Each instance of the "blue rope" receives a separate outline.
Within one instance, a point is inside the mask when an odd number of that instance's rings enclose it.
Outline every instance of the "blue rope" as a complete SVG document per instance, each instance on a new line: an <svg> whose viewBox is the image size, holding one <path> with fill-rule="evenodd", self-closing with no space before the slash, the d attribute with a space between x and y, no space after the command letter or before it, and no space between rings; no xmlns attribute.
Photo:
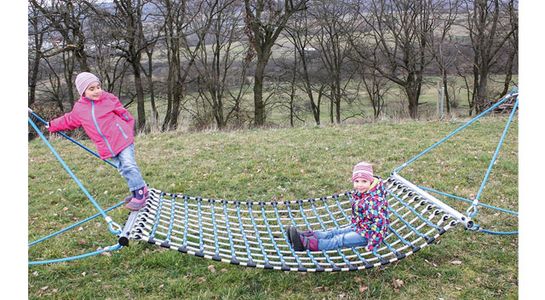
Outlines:
<svg viewBox="0 0 545 300"><path fill-rule="evenodd" d="M184 202L184 215L185 219L184 223L183 242L182 241L183 248L187 247L188 241L187 243L188 224L189 223L188 218L188 198L190 198L186 195L183 196Z"/></svg>
<svg viewBox="0 0 545 300"><path fill-rule="evenodd" d="M163 204L164 194L165 193L161 192L159 198L159 202L156 213L155 217L155 221L150 234L150 238L152 238L155 236L159 223L161 213Z"/></svg>
<svg viewBox="0 0 545 300"><path fill-rule="evenodd" d="M317 212L315 206L313 198L310 202L313 213L315 214L318 221L323 230L327 230L327 228L322 219ZM341 249L336 249L336 250L341 257L348 266L352 267L349 260L346 257L342 251L339 250ZM338 228L337 226L334 228Z"/></svg>
<svg viewBox="0 0 545 300"><path fill-rule="evenodd" d="M175 209L176 203L175 198L176 200L176 195L175 193L171 199L171 216L169 221L169 225L167 235L165 241L165 242L170 243L174 222ZM165 193L161 192L161 196L162 195Z"/></svg>
<svg viewBox="0 0 545 300"><path fill-rule="evenodd" d="M422 156L446 141L459 132L469 126L475 122L483 116L487 114L512 97L512 96L518 92L515 89L506 95L496 103L486 110L482 112L478 115L453 131L449 134L423 151L400 166L394 169L394 173L397 173Z"/></svg>
<svg viewBox="0 0 545 300"><path fill-rule="evenodd" d="M109 160L102 160L98 154L79 142L69 136L63 132L59 131L55 133L57 133L73 143L77 145L89 153L107 163L113 167L117 169L117 166ZM41 122L45 125L48 125L48 122L46 121L37 114L32 111L30 111L31 114Z"/></svg>
<svg viewBox="0 0 545 300"><path fill-rule="evenodd" d="M340 228L340 226L331 211L330 211L326 201L325 197L320 198L320 199L324 204L324 206L323 206L331 219L333 222L336 228Z"/></svg>
<svg viewBox="0 0 545 300"><path fill-rule="evenodd" d="M204 246L203 236L202 221L202 207L201 209L202 202L202 198L200 197L197 198L198 215L198 219L199 237L199 250L200 254L203 254Z"/></svg>
<svg viewBox="0 0 545 300"><path fill-rule="evenodd" d="M430 188L422 186L418 186L420 188L427 191L441 195L451 198L455 200L463 201L467 203L472 203L473 201L462 197L450 194ZM479 202L477 205L480 206L499 211L510 214L516 216L518 216L518 212L494 206L484 203Z"/></svg>
<svg viewBox="0 0 545 300"><path fill-rule="evenodd" d="M289 218L290 219L293 226L297 227L297 224L296 224L291 210L290 203L291 202L287 201L285 203L288 210L288 214ZM307 250L307 255L311 260L314 265L315 265L317 270L322 270L323 268L316 260L310 251ZM305 220L305 223L308 229L308 230L312 230L312 229Z"/></svg>
<svg viewBox="0 0 545 300"><path fill-rule="evenodd" d="M323 200L324 206L330 217L333 221L336 227L339 228L340 226L330 210L327 204L326 199L327 198L323 197L319 199ZM351 250L356 254L360 261L362 261L366 267L371 266L368 262L355 247L350 247ZM336 201L337 206L342 213L349 222L348 217L340 205L338 198L339 198L338 195L334 195L334 197L333 197Z"/></svg>
<svg viewBox="0 0 545 300"><path fill-rule="evenodd" d="M480 232L492 235L517 235L518 233L518 231L503 231L505 232L499 231L492 231L484 229L479 229L478 232Z"/></svg>
<svg viewBox="0 0 545 300"><path fill-rule="evenodd" d="M117 245L110 246L103 249L83 254L64 258L47 260L39 261L31 261L30 260L29 265L40 265L54 263L64 262L76 260L86 258L92 256L98 255L105 252L109 252L118 250L122 248L123 247L119 244L115 244Z"/></svg>
<svg viewBox="0 0 545 300"><path fill-rule="evenodd" d="M298 201L299 206L299 210L306 225L310 230L312 230L311 226L304 211L302 206L303 202L302 200ZM331 259L327 252L323 250L321 250L323 256L331 267L335 270L340 269ZM307 254L310 254L310 250L307 249Z"/></svg>
<svg viewBox="0 0 545 300"><path fill-rule="evenodd" d="M391 232L400 240L406 245L407 245L414 249L415 247L412 243L406 240L399 234L395 228L390 225L388 227Z"/></svg>
<svg viewBox="0 0 545 300"><path fill-rule="evenodd" d="M267 255L264 249L261 238L260 237L260 233L258 229L254 219L252 205L254 204L251 202L247 202L248 209L249 213L256 237L257 240L261 251L264 258L265 264L266 267L270 266L269 260Z"/></svg>
<svg viewBox="0 0 545 300"><path fill-rule="evenodd" d="M274 248L280 259L280 262L283 268L287 268L285 264L285 260L279 249L277 244L275 240L269 225L267 216L266 215L264 206L262 202L258 203L260 204L262 218L265 224L270 239L272 243Z"/></svg>
<svg viewBox="0 0 545 300"><path fill-rule="evenodd" d="M219 251L218 236L217 231L217 227L215 215L215 200L211 199L210 198L211 211L211 215L213 227L214 241L215 248L214 252L215 254L214 258L217 260L220 260Z"/></svg>
<svg viewBox="0 0 545 300"><path fill-rule="evenodd" d="M277 202L273 202L273 206L275 214L276 220L280 228L283 238L287 245L290 245L290 243L283 225L281 221L280 216L278 211ZM289 246L288 248L295 259L297 263L299 268L304 268L302 265L300 260L293 249L293 247Z"/></svg>
<svg viewBox="0 0 545 300"><path fill-rule="evenodd" d="M416 233L419 236L423 238L427 241L429 239L431 239L428 236L422 233L417 229L415 228L409 223L400 215L397 213L399 212L393 209L389 206L389 210L395 214L402 223L404 223L406 227L410 229L411 231ZM398 198L395 194L394 196L395 198L399 200L399 196ZM402 208L405 208L405 206L402 206ZM420 218L418 213L417 217L419 217Z"/></svg>
<svg viewBox="0 0 545 300"><path fill-rule="evenodd" d="M235 247L233 244L233 237L231 234L231 225L229 225L230 221L229 220L229 216L227 213L227 201L223 201L223 214L225 217L225 226L227 229L227 233L229 236L229 245L231 248L231 261L234 262L238 262L238 260L235 251ZM242 226L242 221L240 218L240 204L238 201L236 205L237 207L237 214L239 227L241 232L244 239L244 244L246 247L246 252L248 255L248 259L249 263L253 263L252 256L250 249L248 247L248 242L246 239L246 234L244 233L244 229Z"/></svg>
<svg viewBox="0 0 545 300"><path fill-rule="evenodd" d="M336 203L337 206L343 215L345 219L346 219L348 224L351 224L351 217L346 214L345 210L341 207L339 199L339 195L334 195L333 198L335 199ZM351 194L348 192L344 194L349 198L350 202L352 201L351 198L352 200Z"/></svg>
<svg viewBox="0 0 545 300"><path fill-rule="evenodd" d="M28 247L31 247L37 244L55 236L59 235L76 227L92 220L102 215L98 213L81 221L73 224L63 229L46 236L29 243ZM105 210L105 212L108 212L124 204L124 201L122 201L117 204Z"/></svg>
<svg viewBox="0 0 545 300"><path fill-rule="evenodd" d="M394 194L393 196L404 206L412 212L423 221L428 225L435 228L436 230L440 230L440 229L437 225L430 221L421 214L418 212L411 206L404 201L397 195Z"/></svg>
<svg viewBox="0 0 545 300"><path fill-rule="evenodd" d="M104 211L88 191L79 180L53 147L45 137L31 118L29 118L28 122L39 135L44 142L60 163L65 170L72 178L76 183L82 191L99 212L106 221L109 229L112 234L121 234L121 227L112 220ZM118 228L114 230L114 226Z"/></svg>
<svg viewBox="0 0 545 300"><path fill-rule="evenodd" d="M240 202L236 201L236 208L238 221L239 225L239 229L241 232L243 238L246 251L248 259L248 264L254 265L252 264L254 264L250 249L249 250L249 245L243 225L243 223L241 219L240 208ZM236 257L233 249L233 245L229 224L229 220L227 212L227 203L225 200L224 205L224 213L226 221L227 229L229 235L229 239L231 247L232 256L236 261Z"/></svg>
<svg viewBox="0 0 545 300"><path fill-rule="evenodd" d="M485 175L478 192L470 208L468 208L468 213L471 209L470 217L473 218L477 214L478 210L477 205L488 180L494 164L496 161L499 154L501 148L503 144L509 128L513 120L518 104L518 97L517 97L514 105L501 137L489 165Z"/></svg>

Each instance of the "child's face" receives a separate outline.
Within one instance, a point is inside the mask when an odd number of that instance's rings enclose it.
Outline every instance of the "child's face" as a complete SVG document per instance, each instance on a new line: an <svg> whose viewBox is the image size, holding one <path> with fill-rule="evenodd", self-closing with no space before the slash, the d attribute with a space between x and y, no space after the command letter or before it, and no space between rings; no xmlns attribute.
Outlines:
<svg viewBox="0 0 545 300"><path fill-rule="evenodd" d="M94 82L88 86L84 93L84 96L92 100L98 100L100 97L102 93L102 91L100 83L96 82Z"/></svg>
<svg viewBox="0 0 545 300"><path fill-rule="evenodd" d="M371 181L364 179L360 178L356 178L353 182L354 188L357 192L364 193L368 191L371 185Z"/></svg>

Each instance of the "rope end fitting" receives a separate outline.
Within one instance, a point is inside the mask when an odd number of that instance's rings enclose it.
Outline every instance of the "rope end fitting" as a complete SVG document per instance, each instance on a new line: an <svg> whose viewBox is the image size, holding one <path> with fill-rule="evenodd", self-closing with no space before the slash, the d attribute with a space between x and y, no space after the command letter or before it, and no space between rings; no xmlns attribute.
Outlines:
<svg viewBox="0 0 545 300"><path fill-rule="evenodd" d="M108 225L108 227L111 233L116 234L116 235L121 234L122 230L121 226L113 221L110 216L107 216L104 218Z"/></svg>

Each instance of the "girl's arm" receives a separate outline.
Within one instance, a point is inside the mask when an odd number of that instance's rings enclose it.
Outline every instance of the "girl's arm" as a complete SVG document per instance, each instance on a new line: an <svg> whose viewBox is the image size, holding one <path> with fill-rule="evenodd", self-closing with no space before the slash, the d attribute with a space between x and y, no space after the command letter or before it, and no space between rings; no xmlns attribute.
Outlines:
<svg viewBox="0 0 545 300"><path fill-rule="evenodd" d="M49 126L48 128L49 132L53 133L54 132L68 130L73 130L81 126L81 123L79 119L75 117L75 115L71 112L70 112L58 118L54 119L49 122Z"/></svg>
<svg viewBox="0 0 545 300"><path fill-rule="evenodd" d="M367 247L368 250L372 250L378 247L382 241L385 236L386 229L388 225L388 219L387 208L388 204L386 198L380 197L375 198L375 207L371 208L365 212L367 216L368 220L370 220L370 224L367 224L368 232L369 239Z"/></svg>
<svg viewBox="0 0 545 300"><path fill-rule="evenodd" d="M118 98L114 96L113 99L115 107L114 109L114 113L115 113L126 121L128 122L133 121L134 123L134 118L127 109L124 108L124 107Z"/></svg>

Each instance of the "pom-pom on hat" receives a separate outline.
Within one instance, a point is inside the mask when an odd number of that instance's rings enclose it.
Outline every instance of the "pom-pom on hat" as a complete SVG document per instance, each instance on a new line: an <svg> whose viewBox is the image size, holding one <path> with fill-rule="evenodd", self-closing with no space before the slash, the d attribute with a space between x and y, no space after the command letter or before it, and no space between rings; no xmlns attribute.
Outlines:
<svg viewBox="0 0 545 300"><path fill-rule="evenodd" d="M357 178L364 179L370 181L374 181L373 173L373 169L371 164L367 162L359 162L359 163L355 165L353 169L352 179L353 183Z"/></svg>
<svg viewBox="0 0 545 300"><path fill-rule="evenodd" d="M91 73L87 72L83 72L79 74L78 74L75 80L75 84L78 91L79 95L83 95L85 91L92 83L96 82L100 83L100 82L99 78L95 75Z"/></svg>

